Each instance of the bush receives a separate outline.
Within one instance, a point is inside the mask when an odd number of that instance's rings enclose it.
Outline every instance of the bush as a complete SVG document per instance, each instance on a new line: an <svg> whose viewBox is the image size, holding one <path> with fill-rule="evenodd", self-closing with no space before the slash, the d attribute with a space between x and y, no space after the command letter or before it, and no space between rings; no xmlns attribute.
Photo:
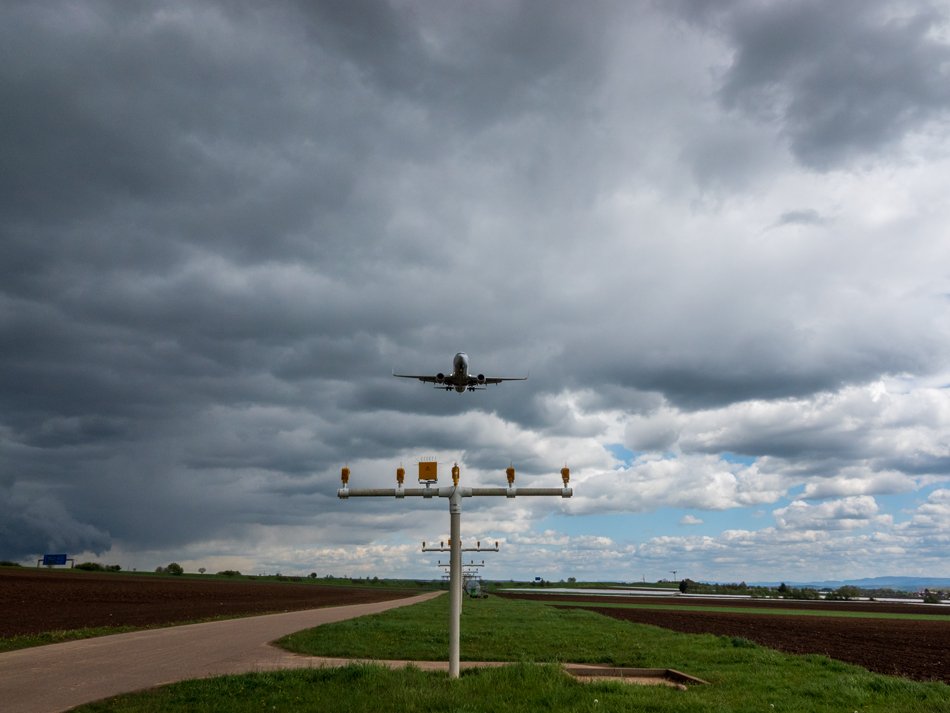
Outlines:
<svg viewBox="0 0 950 713"><path fill-rule="evenodd" d="M240 572L236 570L224 570L217 573L218 575L232 577L237 576L241 576Z"/></svg>
<svg viewBox="0 0 950 713"><path fill-rule="evenodd" d="M74 568L85 571L96 571L94 572L104 571L104 568L101 564L93 562L82 562L84 563L76 564Z"/></svg>
<svg viewBox="0 0 950 713"><path fill-rule="evenodd" d="M110 572L116 572L121 571L121 565L102 565L101 563L93 562L84 562L74 566L74 568L79 570L101 572L105 571Z"/></svg>
<svg viewBox="0 0 950 713"><path fill-rule="evenodd" d="M164 569L165 573L172 575L178 576L182 575L184 571L180 564L173 562Z"/></svg>

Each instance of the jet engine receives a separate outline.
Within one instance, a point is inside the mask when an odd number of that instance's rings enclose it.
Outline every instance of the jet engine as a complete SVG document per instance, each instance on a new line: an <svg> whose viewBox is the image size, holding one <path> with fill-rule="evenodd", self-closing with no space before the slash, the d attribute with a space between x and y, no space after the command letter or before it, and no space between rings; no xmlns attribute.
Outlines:
<svg viewBox="0 0 950 713"><path fill-rule="evenodd" d="M444 381L445 377L444 373L438 372L435 377L437 383L442 384Z"/></svg>
<svg viewBox="0 0 950 713"><path fill-rule="evenodd" d="M485 382L485 375L480 373L476 377L479 384L484 384Z"/></svg>

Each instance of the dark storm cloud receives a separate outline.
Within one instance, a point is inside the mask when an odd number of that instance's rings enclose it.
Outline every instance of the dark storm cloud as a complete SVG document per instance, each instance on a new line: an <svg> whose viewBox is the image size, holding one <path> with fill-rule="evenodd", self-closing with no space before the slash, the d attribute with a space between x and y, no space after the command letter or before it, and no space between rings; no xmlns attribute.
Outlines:
<svg viewBox="0 0 950 713"><path fill-rule="evenodd" d="M597 41L603 10L578 7L574 2L488 3L481 14L457 13L458 7L411 7L398 10L386 3L369 1L301 4L308 33L321 44L348 60L379 92L420 103L437 120L459 125L462 131L482 132L499 120L527 111L545 111L559 108L550 103L559 95L549 85L573 84L583 80L597 67L602 51Z"/></svg>
<svg viewBox="0 0 950 713"><path fill-rule="evenodd" d="M683 35L654 4L496 3L470 11L462 5L371 2L135 4L92 2L6 4L0 11L0 513L5 557L30 556L47 548L106 550L112 542L145 549L240 537L252 526L340 522L331 507L341 464L362 458L368 467L429 450L463 455L467 466L492 471L512 460L525 475L551 474L547 443L594 441L603 430L602 411L648 414L671 402L688 410L750 399L800 397L890 373L932 370L946 351L925 300L851 289L849 268L866 244L859 226L832 232L838 212L813 196L789 196L751 216L719 221L747 197L739 189L770 190L767 173L787 160L771 151L762 108L778 108L777 125L801 161L819 167L874 151L939 119L947 100L923 65L945 60L944 47L927 32L940 18L923 12L886 21L870 13L841 28L841 57L834 53L829 28L847 17L836 5L818 22L816 5L711 5L704 17L722 30L712 41L702 17ZM474 370L497 375L531 374L530 380L461 396L390 377L390 371L447 372L457 350L468 351ZM792 457L806 438L779 433L770 451ZM734 438L736 449L763 443L750 432ZM880 65L858 62L877 43ZM855 108L866 98L877 115L864 118Z"/></svg>
<svg viewBox="0 0 950 713"><path fill-rule="evenodd" d="M735 45L735 58L725 75L720 97L725 105L777 125L797 159L810 168L826 170L858 163L888 149L909 135L926 129L934 123L945 124L950 108L949 46L939 35L949 22L946 8L936 4L850 1L830 3L808 0L804 2L732 3L711 15Z"/></svg>
<svg viewBox="0 0 950 713"><path fill-rule="evenodd" d="M376 224L375 213L359 185L362 161L372 158L389 133L385 128L385 104L361 91L358 75L320 45L306 46L306 36L294 30L292 7L258 12L247 8L180 4L119 9L112 3L8 8L3 75L5 144L4 199L5 239L16 246L17 265L51 273L49 258L112 269L157 270L190 258L192 240L238 262L329 256L349 243L340 230L339 215L364 216L364 228ZM408 152L420 143L404 133L405 142L389 145ZM49 51L37 51L34 38L41 36ZM318 243L303 237L315 229L321 234ZM347 230L359 230L360 218L347 222Z"/></svg>
<svg viewBox="0 0 950 713"><path fill-rule="evenodd" d="M8 556L21 556L53 546L102 551L113 536L131 545L177 545L219 534L228 524L295 517L306 508L299 498L289 508L265 507L266 492L248 485L261 473L304 476L343 461L345 453L388 454L398 441L385 427L391 414L362 434L345 426L346 408L361 407L338 385L364 373L371 393L387 374L376 335L400 331L409 318L381 306L368 270L391 249L373 250L385 234L389 197L375 186L371 167L436 150L416 126L385 115L387 103L434 90L451 107L456 75L426 60L416 26L379 2L347 18L348 4L304 6L316 19L287 4L263 12L252 6L169 5L131 8L101 2L40 7L10 6L4 12L2 215L5 277L0 312L4 344L2 486L24 485L40 494L26 513L3 520L22 535L3 537ZM387 92L379 98L363 87L367 66ZM522 79L502 76L498 87L513 98ZM26 500L7 491L11 513L23 509ZM430 77L417 87L411 84L419 69ZM109 521L107 532L86 523Z"/></svg>
<svg viewBox="0 0 950 713"><path fill-rule="evenodd" d="M629 390L659 394L680 407L691 410L718 406L753 399L778 399L809 396L851 384L865 383L886 374L925 373L942 367L945 353L938 318L930 323L922 304L897 308L886 299L863 295L848 306L846 317L813 318L839 299L838 294L851 289L846 257L839 266L832 254L816 249L816 261L825 260L806 277L779 264L744 264L743 258L733 254L724 269L731 279L711 286L701 266L683 265L683 279L658 286L655 293L642 292L637 313L626 320L626 333L598 330L596 323L576 328L554 373L561 373L566 384L600 391L602 400L620 405L628 398ZM813 280L802 311L788 311L789 294L798 295L798 283L805 279ZM914 340L880 338L882 334L894 335L918 333ZM616 385L628 390L613 392ZM607 306L608 320L614 312Z"/></svg>
<svg viewBox="0 0 950 713"><path fill-rule="evenodd" d="M5 556L18 558L37 553L91 551L99 553L108 549L112 541L110 534L90 524L78 521L58 500L41 492L18 492L0 486L0 538Z"/></svg>

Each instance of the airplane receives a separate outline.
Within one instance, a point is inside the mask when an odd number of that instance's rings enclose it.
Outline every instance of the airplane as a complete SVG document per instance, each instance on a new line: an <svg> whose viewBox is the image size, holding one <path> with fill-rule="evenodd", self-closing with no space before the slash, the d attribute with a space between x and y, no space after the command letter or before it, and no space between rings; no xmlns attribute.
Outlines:
<svg viewBox="0 0 950 713"><path fill-rule="evenodd" d="M469 375L469 362L468 355L463 352L459 352L453 358L453 370L451 374L438 373L434 375L424 375L398 374L393 371L393 377L414 378L423 382L437 384L434 388L461 393L468 391L484 390L485 385L500 383L504 381L525 380L529 377L487 377L483 374Z"/></svg>

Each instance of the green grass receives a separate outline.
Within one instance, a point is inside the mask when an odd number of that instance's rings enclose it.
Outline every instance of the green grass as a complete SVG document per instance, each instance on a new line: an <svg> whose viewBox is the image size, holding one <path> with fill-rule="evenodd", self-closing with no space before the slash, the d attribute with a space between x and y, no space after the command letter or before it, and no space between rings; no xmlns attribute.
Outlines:
<svg viewBox="0 0 950 713"><path fill-rule="evenodd" d="M833 617L871 619L889 619L950 622L950 615L945 614L887 613L870 610L864 611L820 609L801 609L783 608L778 604L774 608L760 607L693 605L675 604L649 604L608 602L595 604L579 601L575 603L561 600L549 602L550 605L563 607L594 606L599 608L640 609L672 611L681 611L720 613L732 613L762 615L779 615L821 617Z"/></svg>
<svg viewBox="0 0 950 713"><path fill-rule="evenodd" d="M620 665L646 666L636 652L639 647L635 643L631 649L627 626L613 626L608 618L582 610L562 610L534 602L491 597L487 599L466 599L463 606L461 633L461 660L560 662L614 662ZM449 599L447 595L414 606L299 632L281 639L279 645L297 653L331 656L423 660L446 660L448 648L447 630ZM604 651L626 649L621 661Z"/></svg>
<svg viewBox="0 0 950 713"><path fill-rule="evenodd" d="M128 626L120 627L101 627L66 630L50 631L37 634L13 636L0 639L0 653L26 648L51 644L128 632L142 629L142 627Z"/></svg>
<svg viewBox="0 0 950 713"><path fill-rule="evenodd" d="M883 676L820 656L789 656L739 638L680 634L663 629L610 619L587 611L556 608L537 602L493 598L465 601L462 625L462 659L516 661L511 667L464 672L459 681L449 681L445 673L425 673L413 668L393 672L374 666L264 673L184 682L78 709L85 711L369 711L381 713L392 711L651 711L657 713L840 713L946 713L950 708L950 686ZM448 597L441 598L374 616L329 625L287 637L281 642L294 650L321 655L428 660L446 660ZM711 682L682 691L661 687L624 686L618 683L580 684L552 667L525 662L595 662L633 666L674 668Z"/></svg>
<svg viewBox="0 0 950 713"><path fill-rule="evenodd" d="M426 673L412 667L398 671L390 671L377 666L353 665L345 668L256 674L187 682L76 709L85 713L191 711L198 713L250 713L282 711L332 713L368 712L377 713L474 713L484 711L503 711L513 713L535 713L539 711L604 713L615 711L649 710L689 711L676 697L680 692L669 690L652 690L648 695L622 688L619 684L587 685L577 683L553 666L516 665L499 669L465 672L458 681L449 681L445 674ZM677 707L655 708L655 701L665 701Z"/></svg>

